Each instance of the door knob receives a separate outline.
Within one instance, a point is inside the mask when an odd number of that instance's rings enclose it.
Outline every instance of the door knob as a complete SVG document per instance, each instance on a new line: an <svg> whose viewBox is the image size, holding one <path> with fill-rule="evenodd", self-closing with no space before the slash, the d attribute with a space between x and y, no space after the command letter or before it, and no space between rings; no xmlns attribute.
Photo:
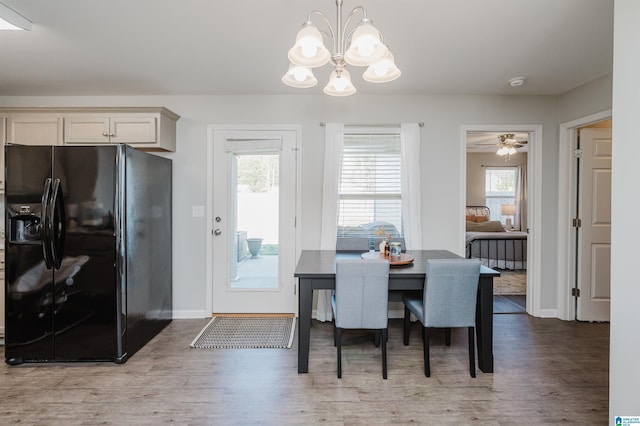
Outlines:
<svg viewBox="0 0 640 426"><path fill-rule="evenodd" d="M214 235L218 236L221 235L222 231L219 229L215 229L214 231Z"/></svg>

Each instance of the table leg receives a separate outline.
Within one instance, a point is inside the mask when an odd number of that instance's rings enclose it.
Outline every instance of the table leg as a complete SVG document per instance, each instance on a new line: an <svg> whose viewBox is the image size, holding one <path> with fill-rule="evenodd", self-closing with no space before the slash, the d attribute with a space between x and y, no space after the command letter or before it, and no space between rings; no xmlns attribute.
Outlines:
<svg viewBox="0 0 640 426"><path fill-rule="evenodd" d="M476 334L478 358L478 365L481 371L485 373L493 373L493 353L492 349L493 343L493 277L481 277L479 283L477 304L476 311Z"/></svg>
<svg viewBox="0 0 640 426"><path fill-rule="evenodd" d="M310 279L299 278L299 310L298 333L298 373L308 373L309 350L310 342L310 334L311 318L313 298L313 292Z"/></svg>

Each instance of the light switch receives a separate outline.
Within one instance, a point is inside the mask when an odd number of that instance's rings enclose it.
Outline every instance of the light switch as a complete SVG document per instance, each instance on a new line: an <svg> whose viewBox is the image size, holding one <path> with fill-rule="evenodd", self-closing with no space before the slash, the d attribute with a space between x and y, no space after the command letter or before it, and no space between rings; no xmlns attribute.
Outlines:
<svg viewBox="0 0 640 426"><path fill-rule="evenodd" d="M192 206L192 217L204 217L204 213L205 211L204 206Z"/></svg>

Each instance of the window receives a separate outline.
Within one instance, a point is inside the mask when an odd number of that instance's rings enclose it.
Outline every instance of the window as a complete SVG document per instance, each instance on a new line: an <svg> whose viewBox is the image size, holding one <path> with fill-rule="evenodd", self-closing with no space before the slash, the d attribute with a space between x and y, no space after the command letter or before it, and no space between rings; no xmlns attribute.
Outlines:
<svg viewBox="0 0 640 426"><path fill-rule="evenodd" d="M345 129L341 179L339 183L338 218L338 237L360 237L372 239L381 236L380 233L390 234L394 237L402 237L401 160L401 141L399 129L390 132L379 129L371 131L357 131Z"/></svg>
<svg viewBox="0 0 640 426"><path fill-rule="evenodd" d="M517 167L486 167L485 172L485 190L486 204L490 210L490 220L496 220L505 223L508 216L502 215L501 208L503 204L515 205Z"/></svg>

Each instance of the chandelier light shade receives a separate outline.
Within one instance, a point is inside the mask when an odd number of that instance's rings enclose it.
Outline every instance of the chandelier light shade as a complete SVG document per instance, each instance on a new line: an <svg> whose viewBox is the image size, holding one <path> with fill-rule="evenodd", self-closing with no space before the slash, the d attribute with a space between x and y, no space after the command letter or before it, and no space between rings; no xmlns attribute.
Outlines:
<svg viewBox="0 0 640 426"><path fill-rule="evenodd" d="M297 35L295 45L288 51L289 69L282 79L284 84L297 88L308 88L317 85L317 80L310 69L322 66L330 62L334 68L330 75L328 83L323 90L325 94L333 96L348 96L354 94L356 90L352 83L350 73L346 70L346 65L368 67L363 76L365 81L373 83L385 83L397 79L401 73L395 64L393 56L384 42L382 33L374 27L363 6L358 6L350 11L343 26L342 7L343 0L336 0L337 15L335 30L322 12L315 10L309 13L306 21ZM312 22L313 15L319 15L328 31L322 32ZM360 13L362 17L357 25L350 27L351 18ZM323 35L328 38L333 48L330 52L325 45Z"/></svg>
<svg viewBox="0 0 640 426"><path fill-rule="evenodd" d="M289 50L288 57L291 63L299 66L303 66L312 68L321 66L327 63L331 59L331 55L324 45L321 32L310 22L306 22L304 27L300 30L297 36L295 45Z"/></svg>
<svg viewBox="0 0 640 426"><path fill-rule="evenodd" d="M393 55L389 50L387 55L379 61L369 66L363 75L363 80L373 83L381 83L393 81L401 75L401 72L395 64Z"/></svg>
<svg viewBox="0 0 640 426"><path fill-rule="evenodd" d="M20 30L31 31L32 27L32 23L27 19L13 10L1 3L0 4L0 30Z"/></svg>
<svg viewBox="0 0 640 426"><path fill-rule="evenodd" d="M317 79L313 74L311 69L306 67L299 66L294 64L290 64L288 72L284 75L282 79L283 83L289 86L296 88L307 88L315 86L317 83Z"/></svg>
<svg viewBox="0 0 640 426"><path fill-rule="evenodd" d="M331 72L331 74L328 83L323 90L324 93L331 96L348 96L354 94L356 90L351 81L350 73L346 70L342 70L340 74L335 70Z"/></svg>
<svg viewBox="0 0 640 426"><path fill-rule="evenodd" d="M356 66L368 66L384 58L388 52L388 48L382 43L382 34L369 22L363 21L352 35L350 47L345 53L344 58L347 63Z"/></svg>

